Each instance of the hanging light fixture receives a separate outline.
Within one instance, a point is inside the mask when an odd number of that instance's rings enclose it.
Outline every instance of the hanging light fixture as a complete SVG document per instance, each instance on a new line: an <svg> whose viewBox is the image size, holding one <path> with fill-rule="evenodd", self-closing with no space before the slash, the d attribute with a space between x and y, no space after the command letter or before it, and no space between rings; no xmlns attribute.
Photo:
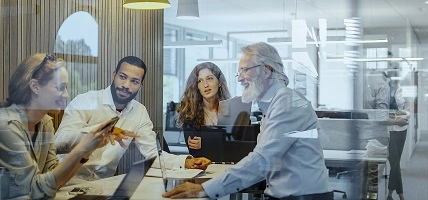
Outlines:
<svg viewBox="0 0 428 200"><path fill-rule="evenodd" d="M171 7L171 6L168 0L125 0L125 2L123 5L123 7L130 9L162 9Z"/></svg>
<svg viewBox="0 0 428 200"><path fill-rule="evenodd" d="M199 19L199 15L198 0L178 0L178 5L176 18L178 19L189 20L194 20Z"/></svg>

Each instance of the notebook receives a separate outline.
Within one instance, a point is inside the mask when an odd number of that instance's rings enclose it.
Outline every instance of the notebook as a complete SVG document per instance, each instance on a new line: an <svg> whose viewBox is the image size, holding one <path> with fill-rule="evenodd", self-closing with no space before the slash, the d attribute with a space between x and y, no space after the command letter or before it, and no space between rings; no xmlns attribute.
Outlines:
<svg viewBox="0 0 428 200"><path fill-rule="evenodd" d="M74 197L69 199L79 200L108 199L130 199L134 193L147 172L153 163L156 157L154 157L149 159L138 161L134 163L129 171L125 176L115 191L112 196L100 195L90 195L86 194L74 196Z"/></svg>

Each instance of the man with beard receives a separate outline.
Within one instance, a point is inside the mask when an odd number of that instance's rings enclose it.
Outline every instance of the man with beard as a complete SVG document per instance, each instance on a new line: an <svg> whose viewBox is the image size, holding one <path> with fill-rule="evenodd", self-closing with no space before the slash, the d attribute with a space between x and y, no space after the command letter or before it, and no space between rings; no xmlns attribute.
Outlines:
<svg viewBox="0 0 428 200"><path fill-rule="evenodd" d="M120 118L115 127L122 128L129 137L122 141L118 139L119 145L113 145L114 141L108 144L104 147L93 152L88 161L82 167L73 180L73 184L80 180L95 180L113 176L115 172L120 159L125 152L132 140L132 136L136 136L135 141L141 153L145 159L157 156L156 134L152 130L153 126L145 106L135 100L134 99L141 87L147 72L146 66L140 58L133 56L127 56L120 60L112 76L112 84L104 90L92 91L78 95L71 101L65 110L62 121L55 135L55 143L58 153L67 153L77 145L84 134L106 120L117 116ZM210 162L207 158L195 158L185 155L174 155L165 153L166 167L170 169L181 168L198 168L205 169ZM159 161L154 163L159 165Z"/></svg>
<svg viewBox="0 0 428 200"><path fill-rule="evenodd" d="M283 66L280 56L275 48L263 42L243 47L243 55L240 60L237 77L244 89L242 97L242 101L246 102L257 101L260 109L264 114L262 119L260 133L257 140L257 145L252 152L235 165L231 167L222 175L201 184L185 183L164 194L163 197L176 198L208 196L215 199L239 191L265 179L267 184L264 193L271 199L317 199L328 200L333 199L333 193L328 191L328 173L324 163L323 154L317 131L318 126L317 117L311 104L303 95L292 89L288 88L288 78L283 72Z"/></svg>

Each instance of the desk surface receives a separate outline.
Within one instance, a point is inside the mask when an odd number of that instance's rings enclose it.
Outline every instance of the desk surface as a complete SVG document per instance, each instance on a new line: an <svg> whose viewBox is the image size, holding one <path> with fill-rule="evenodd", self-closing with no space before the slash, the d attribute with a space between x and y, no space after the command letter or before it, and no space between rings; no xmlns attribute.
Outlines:
<svg viewBox="0 0 428 200"><path fill-rule="evenodd" d="M365 150L353 150L349 151L331 150L323 150L324 158L326 162L333 161L341 161L345 162L360 161L365 161L382 164L387 162L387 158L385 157L369 157L365 154Z"/></svg>
<svg viewBox="0 0 428 200"><path fill-rule="evenodd" d="M102 195L112 195L124 177L126 175L121 175L108 178L76 185L64 187L58 191L55 199L61 200L66 199L73 197L73 195L69 195L68 191L75 187L92 187L96 188L101 191L102 189ZM144 178L131 198L132 199L165 199L161 195L165 192L162 179L155 177L150 177L146 176ZM213 164L206 170L207 174L198 178L211 178L217 176L222 173L224 173L227 168L232 165L225 165ZM198 198L201 199L207 199L205 198Z"/></svg>
<svg viewBox="0 0 428 200"><path fill-rule="evenodd" d="M76 185L64 187L58 191L55 199L59 199L61 200L70 198L74 196L68 194L68 191L75 187L92 187L96 188L101 191L103 195L112 195L121 181L124 177L124 175L121 175L108 178ZM324 150L324 157L327 166L329 162L350 162L367 161L376 163L383 164L387 162L387 158L369 158L365 156L363 152L359 151L348 151L328 150ZM164 188L163 183L161 178L151 177L144 177L144 178L131 198L132 199L165 199L160 195L164 193ZM211 164L206 171L206 175L205 175L200 178L212 178L224 172L230 165ZM205 198L199 198L202 199L207 199Z"/></svg>

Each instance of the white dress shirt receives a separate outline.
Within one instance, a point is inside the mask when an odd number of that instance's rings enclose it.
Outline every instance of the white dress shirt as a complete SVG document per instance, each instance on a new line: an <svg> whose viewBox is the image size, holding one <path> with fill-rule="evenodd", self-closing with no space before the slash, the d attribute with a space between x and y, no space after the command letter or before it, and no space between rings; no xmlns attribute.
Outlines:
<svg viewBox="0 0 428 200"><path fill-rule="evenodd" d="M283 84L276 84L271 86L258 103L260 108L264 115L261 126L261 131L258 138L257 145L253 151L234 166L228 169L224 175L215 178L203 183L202 185L205 191L210 198L218 198L228 194L237 192L265 179L267 183L264 193L271 196L279 198L293 195L297 196L302 195L328 192L328 174L324 162L322 148L319 140L317 136L317 127L318 129L317 117L309 101L305 99L302 95L293 90L288 88ZM299 134L293 136L296 132Z"/></svg>
<svg viewBox="0 0 428 200"><path fill-rule="evenodd" d="M391 96L394 96L397 104L398 108L399 111L403 111L407 114L403 115L396 115L395 117L396 119L401 118L405 118L409 119L410 117L410 113L406 110L405 109L405 100L402 94L402 90L401 86L397 85L398 88L391 88ZM391 131L403 131L407 129L408 125L402 126L395 125L391 126L388 126L388 130Z"/></svg>
<svg viewBox="0 0 428 200"><path fill-rule="evenodd" d="M110 86L103 90L92 91L76 96L69 104L66 109L61 123L55 135L55 143L58 153L67 153L78 144L82 136L86 133L98 127L103 122L118 115L120 118L116 126L122 129L134 132L141 137L134 138L137 146L144 158L149 158L157 156L156 134L153 131L153 124L147 112L145 106L135 100L130 101L121 112L117 111L113 101ZM95 150L90 157L88 162L84 164L76 175L76 179L95 180L113 176L120 160L126 150L116 142L115 146L108 143L105 147ZM179 168L184 168L187 155L180 155L180 156L164 153L165 157L165 164L168 169ZM128 147L131 142L132 137L123 141ZM154 166L159 166L159 161L155 160Z"/></svg>

